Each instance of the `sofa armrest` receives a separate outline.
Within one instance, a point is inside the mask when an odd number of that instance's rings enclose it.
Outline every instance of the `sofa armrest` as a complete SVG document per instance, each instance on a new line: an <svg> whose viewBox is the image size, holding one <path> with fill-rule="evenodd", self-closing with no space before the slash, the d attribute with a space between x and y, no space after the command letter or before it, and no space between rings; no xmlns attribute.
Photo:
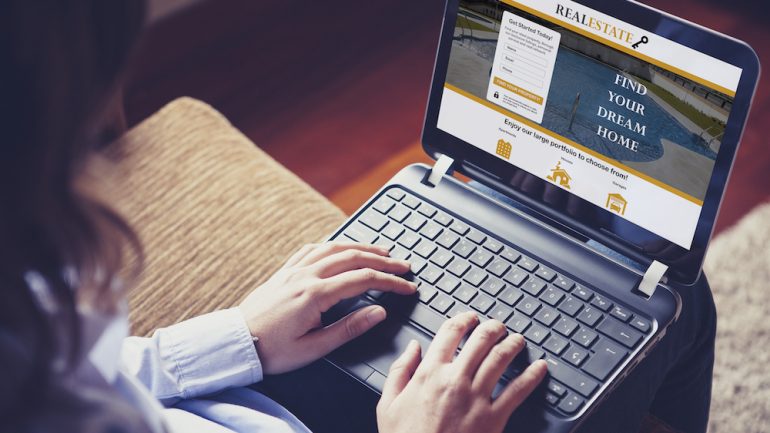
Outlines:
<svg viewBox="0 0 770 433"><path fill-rule="evenodd" d="M140 279L130 291L132 334L145 335L155 329L207 312L236 305L251 290L275 272L291 253L305 243L316 242L328 235L345 219L344 214L330 202L258 148L209 105L189 98L174 101L140 124L107 149L106 156L116 163L113 173L116 188L110 202L139 235L146 253L146 263Z"/></svg>

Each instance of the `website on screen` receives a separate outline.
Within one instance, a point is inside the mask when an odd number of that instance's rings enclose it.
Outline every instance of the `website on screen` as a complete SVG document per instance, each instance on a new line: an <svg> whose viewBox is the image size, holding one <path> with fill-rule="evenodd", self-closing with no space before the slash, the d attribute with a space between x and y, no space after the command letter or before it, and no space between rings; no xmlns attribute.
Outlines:
<svg viewBox="0 0 770 433"><path fill-rule="evenodd" d="M571 1L546 0L461 1L453 39L438 125L440 129L683 247L690 249L741 74L739 68Z"/></svg>

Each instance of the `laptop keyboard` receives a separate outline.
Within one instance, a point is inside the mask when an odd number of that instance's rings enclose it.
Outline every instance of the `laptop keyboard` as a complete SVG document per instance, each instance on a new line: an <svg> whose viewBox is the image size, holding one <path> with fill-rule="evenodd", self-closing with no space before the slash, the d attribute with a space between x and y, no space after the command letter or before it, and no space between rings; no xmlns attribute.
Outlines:
<svg viewBox="0 0 770 433"><path fill-rule="evenodd" d="M408 277L419 284L418 294L419 302L403 303L398 296L370 290L369 296L433 335L447 318L469 311L477 313L482 320L495 319L504 323L510 331L522 334L527 342L526 348L503 375L510 380L536 359L546 359L550 375L545 381L545 403L565 415L573 415L600 389L601 385L651 332L651 322L615 301L571 279L558 270L528 256L464 221L399 188L392 188L377 200L343 231L341 235L357 242L370 243L390 248L392 257L411 261L411 273Z"/></svg>

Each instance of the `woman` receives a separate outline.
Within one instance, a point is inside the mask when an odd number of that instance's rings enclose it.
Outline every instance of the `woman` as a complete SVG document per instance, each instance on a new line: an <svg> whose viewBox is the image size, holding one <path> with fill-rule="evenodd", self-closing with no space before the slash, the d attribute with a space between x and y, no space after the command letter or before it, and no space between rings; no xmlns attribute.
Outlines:
<svg viewBox="0 0 770 433"><path fill-rule="evenodd" d="M121 274L127 253L141 256L141 248L131 229L90 190L97 181L86 170L99 146L116 134L115 116L124 72L142 25L145 4L140 0L6 0L0 4L0 51L4 61L0 73L3 155L0 161L0 297L0 350L3 374L0 395L1 431L112 432L144 432L307 431L301 422L271 400L244 386L260 381L263 375L287 372L310 363L381 322L387 314L381 306L367 307L326 328L320 328L320 314L338 301L372 288L412 295L416 286L394 275L406 273L409 263L389 258L386 250L373 246L340 243L308 246L293 255L279 272L257 289L237 308L211 313L156 332L152 338L126 337L125 292L130 289L131 275ZM448 320L421 361L420 345L412 344L393 366L377 411L380 432L501 432L510 415L547 373L544 361L535 362L493 402L489 396L505 368L525 345L521 335L506 336L505 326L493 320L477 327L477 318L471 314ZM459 357L453 358L461 339L476 326Z"/></svg>

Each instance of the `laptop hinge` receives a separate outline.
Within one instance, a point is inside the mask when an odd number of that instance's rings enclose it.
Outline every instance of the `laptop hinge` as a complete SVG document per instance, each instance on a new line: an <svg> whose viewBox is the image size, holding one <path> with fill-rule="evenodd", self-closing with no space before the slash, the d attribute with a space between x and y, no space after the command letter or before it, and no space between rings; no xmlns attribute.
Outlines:
<svg viewBox="0 0 770 433"><path fill-rule="evenodd" d="M650 265L643 277L637 289L640 294L644 295L647 299L651 298L654 294L658 285L665 282L666 278L665 275L668 270L668 266L655 260Z"/></svg>
<svg viewBox="0 0 770 433"><path fill-rule="evenodd" d="M442 154L438 159L426 177L423 182L429 186L433 187L437 186L444 176L449 173L454 163L453 159L447 156Z"/></svg>

